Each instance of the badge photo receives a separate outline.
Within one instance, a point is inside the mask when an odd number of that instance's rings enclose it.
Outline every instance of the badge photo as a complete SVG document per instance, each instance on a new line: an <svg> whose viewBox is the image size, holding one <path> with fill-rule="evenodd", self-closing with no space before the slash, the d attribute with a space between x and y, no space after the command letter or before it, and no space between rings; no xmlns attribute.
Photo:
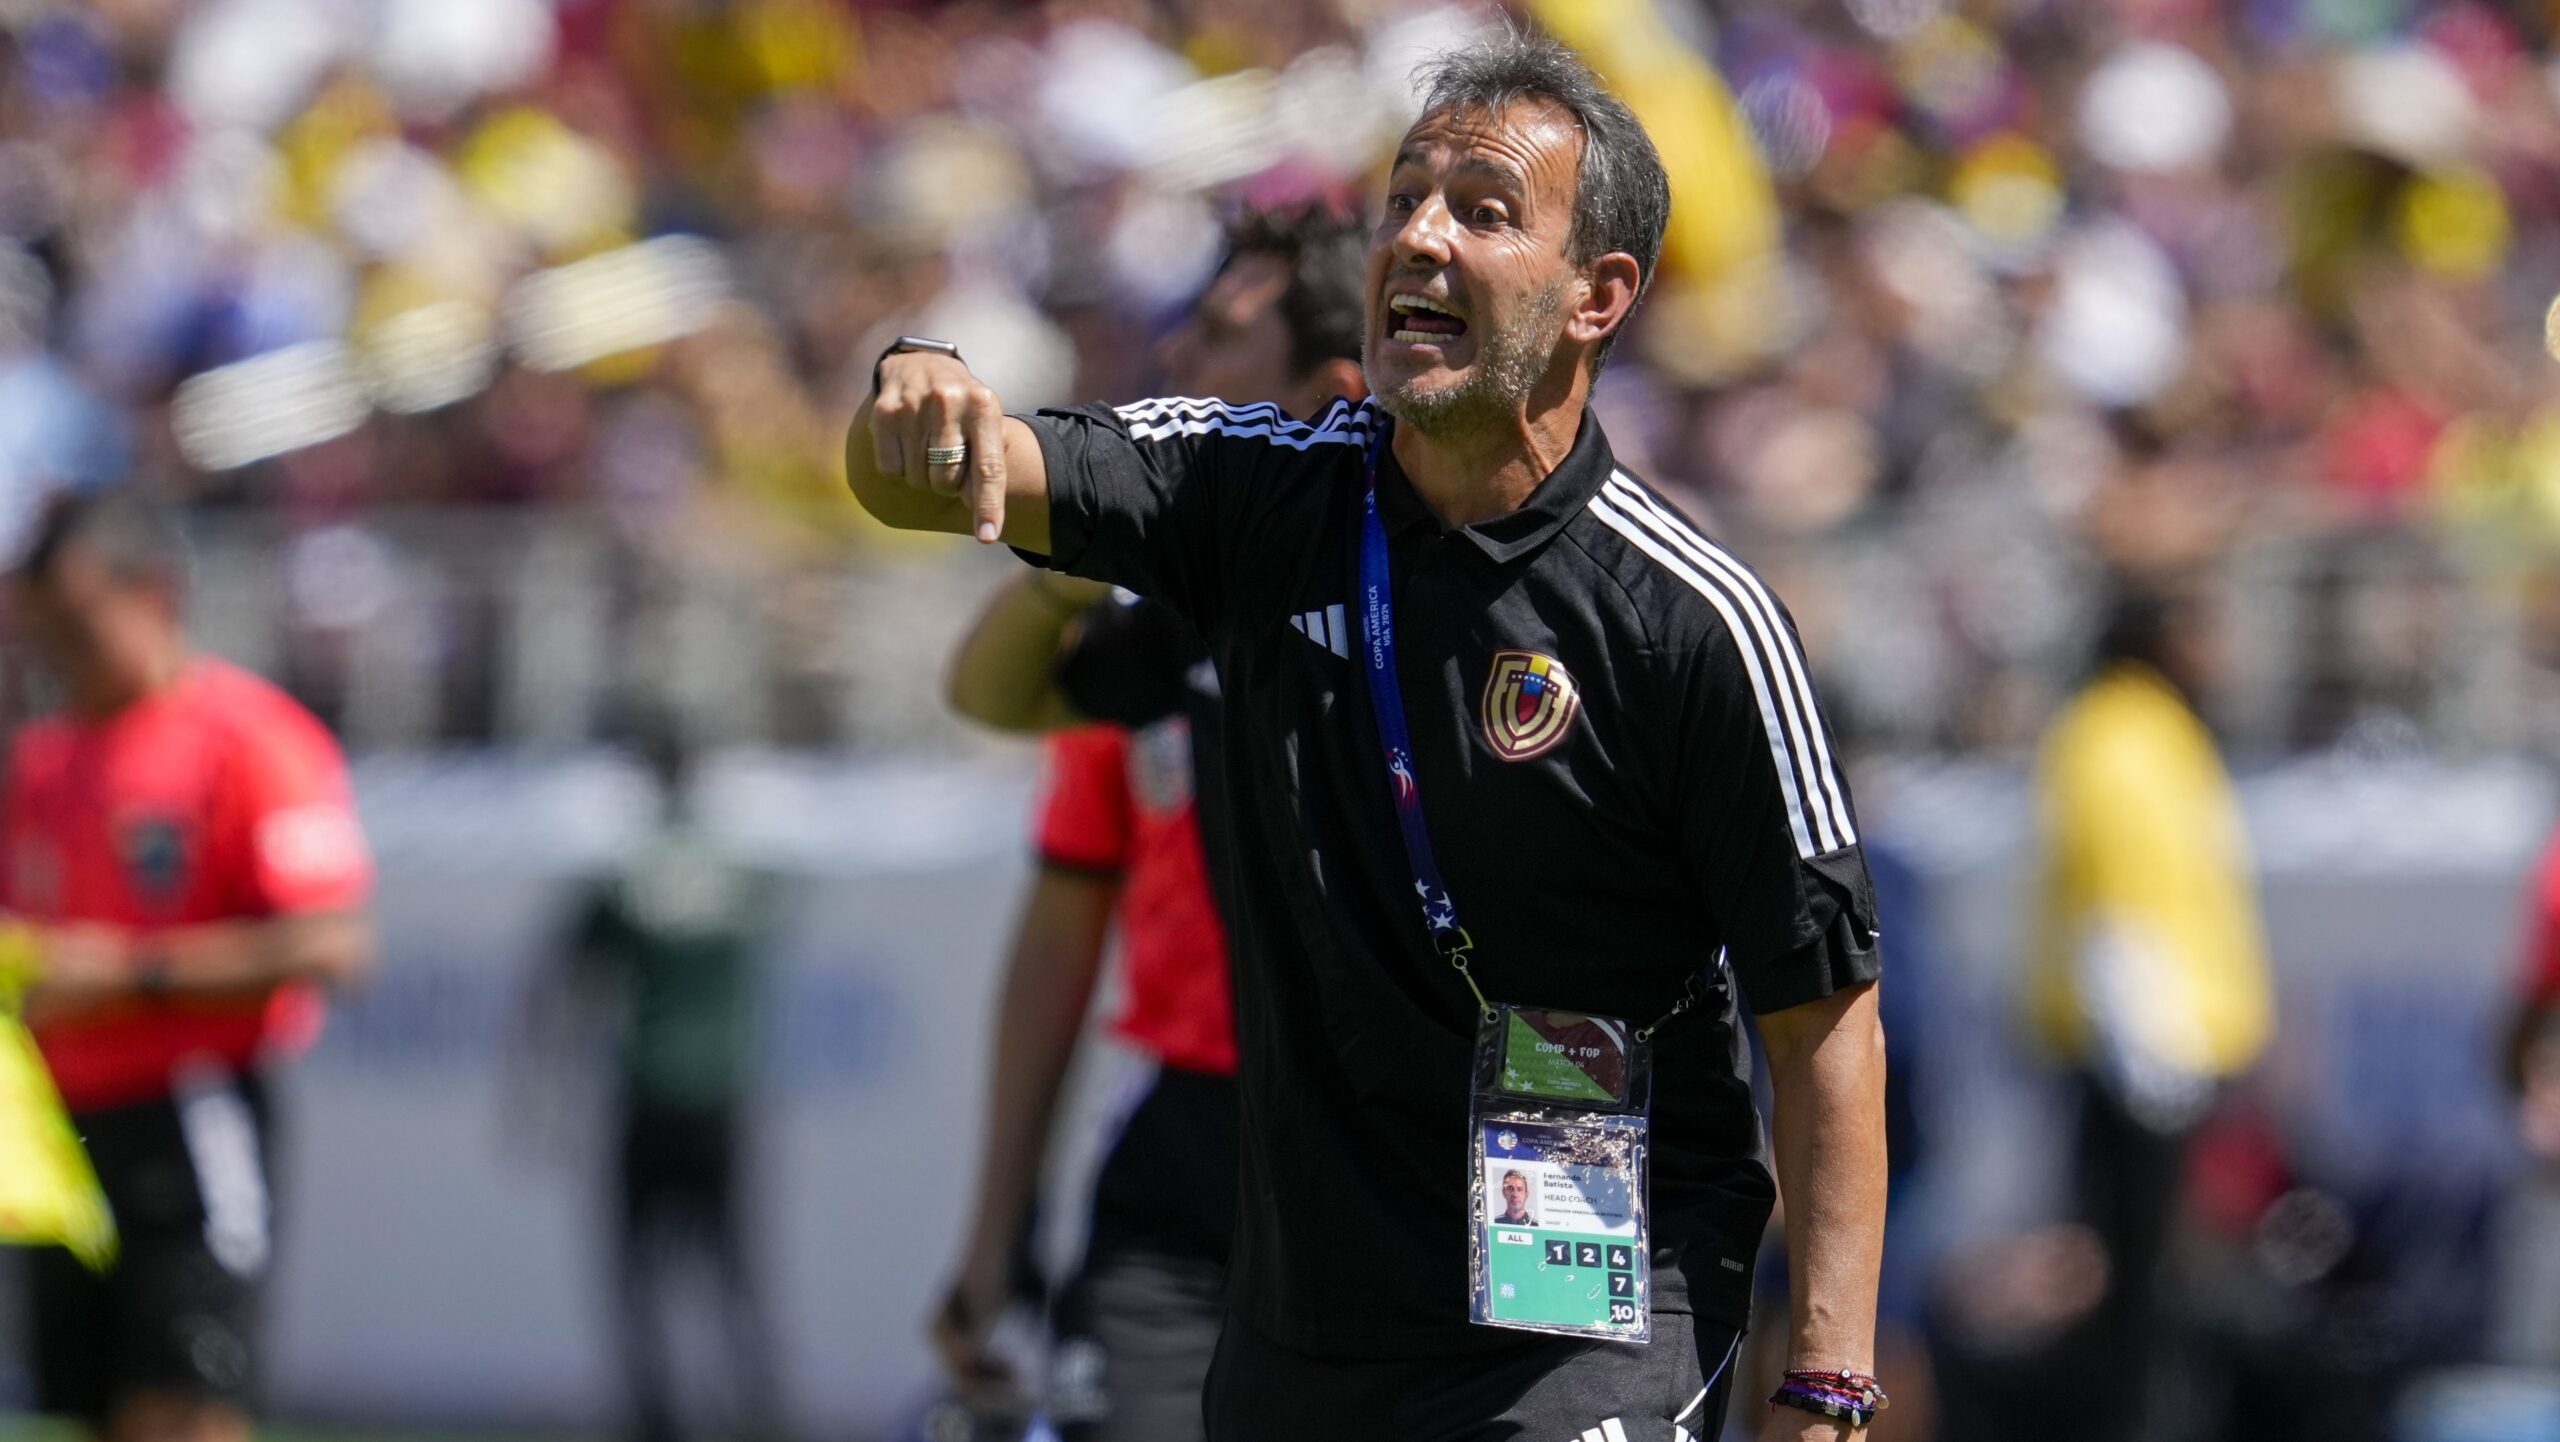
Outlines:
<svg viewBox="0 0 2560 1442"><path fill-rule="evenodd" d="M1481 706L1485 739L1496 755L1507 761L1527 760L1550 750L1564 738L1578 712L1580 700L1577 684L1560 662L1539 653L1522 650L1502 650L1494 655Z"/></svg>

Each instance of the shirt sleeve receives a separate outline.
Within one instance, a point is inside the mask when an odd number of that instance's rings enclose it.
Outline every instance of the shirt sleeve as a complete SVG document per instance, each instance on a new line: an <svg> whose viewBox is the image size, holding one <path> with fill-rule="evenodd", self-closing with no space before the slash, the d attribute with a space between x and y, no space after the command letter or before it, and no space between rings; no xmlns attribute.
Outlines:
<svg viewBox="0 0 2560 1442"><path fill-rule="evenodd" d="M324 728L309 716L288 714L243 732L238 749L235 823L243 829L251 905L256 914L287 915L347 910L365 905L371 892L373 867L354 804L352 788L342 754Z"/></svg>
<svg viewBox="0 0 2560 1442"><path fill-rule="evenodd" d="M1111 582L1171 606L1205 636L1215 634L1225 606L1224 579L1234 573L1239 550L1277 494L1310 470L1309 460L1367 444L1371 412L1339 400L1311 422L1294 421L1276 405L1234 406L1215 400L1166 399L1113 408L1098 405L1040 412L1025 419L1040 443L1049 486L1051 554L1025 558L1079 576Z"/></svg>
<svg viewBox="0 0 2560 1442"><path fill-rule="evenodd" d="M1756 1014L1783 1010L1877 978L1881 968L1873 887L1858 840L1851 800L1790 622L1764 591L1736 600L1736 627L1710 627L1689 649L1682 746L1673 791L1684 855L1711 908L1745 1000Z"/></svg>
<svg viewBox="0 0 2560 1442"><path fill-rule="evenodd" d="M1166 606L1141 599L1116 597L1090 609L1058 661L1058 685L1067 702L1079 715L1131 729L1142 728L1184 710L1190 699L1189 671L1206 660L1205 648L1191 627Z"/></svg>
<svg viewBox="0 0 2560 1442"><path fill-rule="evenodd" d="M2523 1001L2529 1009L2560 1005L2560 839L2556 839L2544 858L2538 874L2529 923Z"/></svg>
<svg viewBox="0 0 2560 1442"><path fill-rule="evenodd" d="M1040 858L1050 866L1113 875L1126 868L1135 828L1126 783L1126 735L1115 727L1095 726L1059 733L1047 743L1048 779L1037 832Z"/></svg>

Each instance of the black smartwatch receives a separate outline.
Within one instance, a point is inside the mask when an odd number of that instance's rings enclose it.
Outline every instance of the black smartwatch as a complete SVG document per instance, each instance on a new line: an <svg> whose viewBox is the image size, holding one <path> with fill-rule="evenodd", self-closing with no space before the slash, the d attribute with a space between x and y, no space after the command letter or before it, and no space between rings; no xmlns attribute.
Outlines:
<svg viewBox="0 0 2560 1442"><path fill-rule="evenodd" d="M146 999L157 1000L166 997L172 989L172 977L167 959L155 949L146 949L134 958L132 970L132 984L136 993Z"/></svg>
<svg viewBox="0 0 2560 1442"><path fill-rule="evenodd" d="M880 367L892 356L904 353L920 352L946 355L955 360L963 360L957 344L948 341L903 334L890 343L875 360L869 393L876 398L880 383Z"/></svg>

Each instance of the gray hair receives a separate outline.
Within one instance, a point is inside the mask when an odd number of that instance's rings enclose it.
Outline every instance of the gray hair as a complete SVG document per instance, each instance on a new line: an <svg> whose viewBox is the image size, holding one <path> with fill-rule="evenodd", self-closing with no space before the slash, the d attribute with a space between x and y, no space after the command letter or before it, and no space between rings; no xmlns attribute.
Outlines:
<svg viewBox="0 0 2560 1442"><path fill-rule="evenodd" d="M1639 300L1653 278L1670 212L1670 187L1664 167L1641 122L1576 52L1556 39L1524 29L1508 27L1483 41L1439 56L1423 68L1424 113L1479 109L1495 114L1522 100L1544 100L1570 113L1584 134L1568 255L1578 266L1615 251L1630 254L1639 263ZM1596 350L1592 367L1596 373L1624 326L1624 320Z"/></svg>

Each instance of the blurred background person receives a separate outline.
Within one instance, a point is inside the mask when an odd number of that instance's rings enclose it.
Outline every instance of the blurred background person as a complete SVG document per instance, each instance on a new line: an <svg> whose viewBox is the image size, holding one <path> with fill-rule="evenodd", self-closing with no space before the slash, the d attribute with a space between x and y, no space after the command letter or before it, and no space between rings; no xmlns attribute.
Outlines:
<svg viewBox="0 0 2560 1442"><path fill-rule="evenodd" d="M2560 840L2555 842L2542 859L2529 890L2522 973L2501 1061L2516 1104L2517 1131L2527 1160L2504 1204L2498 1237L2490 1341L2496 1360L2520 1366L2560 1370Z"/></svg>
<svg viewBox="0 0 2560 1442"><path fill-rule="evenodd" d="M1045 746L1050 776L1038 832L1039 868L1025 903L999 1004L992 1097L967 1243L932 1332L953 1386L992 1409L1024 1403L987 1342L1009 1296L1010 1243L1029 1214L1059 1100L1115 918L1123 948L1126 999L1113 1031L1154 1066L1147 1090L1122 1119L1092 1195L1089 1237L1079 1273L1058 1296L1044 1412L1066 1439L1170 1439L1202 1436L1201 1389L1226 1313L1222 1283L1237 1167L1232 1003L1218 886L1225 832L1216 677L1200 640L1168 609L1150 602L1086 601L1105 589L1034 571L998 590L953 658L949 695L960 713L1000 729L1045 730L1073 717L1108 720L1055 735ZM1358 366L1365 238L1359 224L1319 208L1251 214L1232 230L1227 261L1157 355L1174 392L1313 414L1337 397L1365 395Z"/></svg>
<svg viewBox="0 0 2560 1442"><path fill-rule="evenodd" d="M2172 1319L2163 1306L2163 1277L2193 1136L2226 1083L2255 1062L2274 1029L2273 996L2257 911L2252 866L2236 798L2200 709L2219 679L2224 656L2211 599L2189 582L2123 578L2106 613L2094 677L2048 732L2037 775L2044 871L2027 999L2035 1031L2054 1057L2070 1068L2077 1114L2072 1156L2074 1214L2103 1249L2104 1287L2080 1336L2065 1341L2065 1363L2089 1409L2080 1426L2094 1439L2149 1436L2151 1398Z"/></svg>
<svg viewBox="0 0 2560 1442"><path fill-rule="evenodd" d="M0 908L38 927L39 970L24 1002L34 1036L93 1162L122 1240L115 1265L95 1274L63 1250L32 1255L35 1368L39 1409L80 1419L111 1442L233 1442L248 1437L263 1357L263 1306L276 1249L270 1072L313 1040L322 1018L319 988L356 981L371 961L370 864L339 749L310 714L269 684L192 648L185 626L189 552L172 514L141 497L113 494L57 498L38 518L11 593L22 638L59 692L63 710L17 731L0 812Z"/></svg>
<svg viewBox="0 0 2560 1442"><path fill-rule="evenodd" d="M749 862L697 813L694 751L679 720L666 718L649 727L640 749L659 811L654 829L575 900L550 983L533 998L537 1034L552 1039L588 1038L610 1071L617 1126L606 1183L611 1198L614 1282L609 1306L635 1442L669 1442L702 1434L773 1440L785 1435L785 1409L751 1241L753 1152L747 1124L760 1047L765 956L788 917L791 897L778 876ZM725 1426L687 1425L676 1379L699 1372L676 1365L671 1345L691 1282L705 1288L724 1348Z"/></svg>

